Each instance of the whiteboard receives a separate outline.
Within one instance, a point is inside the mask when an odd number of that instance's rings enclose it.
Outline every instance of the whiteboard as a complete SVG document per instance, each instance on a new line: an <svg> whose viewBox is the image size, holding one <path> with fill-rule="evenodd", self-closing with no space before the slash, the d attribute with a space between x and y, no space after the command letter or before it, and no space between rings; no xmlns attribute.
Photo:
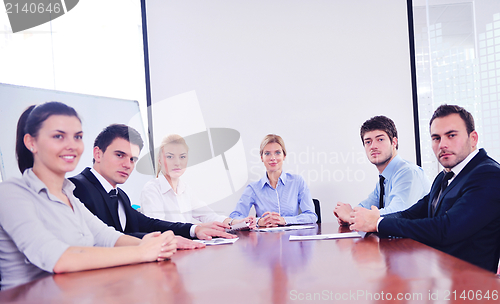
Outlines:
<svg viewBox="0 0 500 304"><path fill-rule="evenodd" d="M323 222L335 222L332 212L337 200L356 205L374 189L378 179L378 171L367 159L360 139L359 128L365 120L377 115L386 115L395 121L399 135L399 154L405 159L416 162L407 11L407 1L395 0L263 0L249 1L217 0L205 1L145 0L148 40L151 99L153 110L153 130L155 148L159 145L158 138L173 132L171 127L163 126L159 121L182 118L187 126L180 131L185 136L213 128L225 128L238 131L243 149L241 161L248 167L239 170L247 173L247 183L255 181L264 176L265 171L258 152L260 142L266 134L273 133L283 136L288 152L283 171L302 175L310 187L312 196L321 200ZM220 213L228 215L234 208L242 192L243 187L210 206ZM195 95L198 104L189 116L182 108L185 94ZM177 98L160 113L154 111L155 106ZM209 169L203 177L204 181L215 178ZM202 199L209 192L197 194ZM190 185L194 189L202 185Z"/></svg>
<svg viewBox="0 0 500 304"><path fill-rule="evenodd" d="M122 123L131 126L137 130L145 141L144 130L139 111L139 107L137 101L80 94L51 90L4 84L0 84L0 128L1 132L0 143L1 161L0 172L3 180L13 177L21 177L18 167L15 152L15 139L17 123L20 116L29 105L38 104L50 101L60 101L74 108L80 117L84 134L83 138L85 149L80 161L75 170L66 174L67 178L78 174L86 167L92 167L93 156L92 151L94 141L97 135L107 126L114 123ZM130 196L132 204L139 203L141 187L133 185L143 185L152 177L135 171L125 184L120 186Z"/></svg>

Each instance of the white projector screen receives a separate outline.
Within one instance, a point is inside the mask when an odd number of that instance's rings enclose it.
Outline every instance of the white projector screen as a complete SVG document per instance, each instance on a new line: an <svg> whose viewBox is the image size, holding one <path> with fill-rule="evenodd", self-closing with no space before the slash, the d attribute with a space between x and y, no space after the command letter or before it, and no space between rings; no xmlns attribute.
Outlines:
<svg viewBox="0 0 500 304"><path fill-rule="evenodd" d="M364 121L376 115L385 115L395 120L399 135L399 154L415 163L415 148L407 8L405 0L259 0L255 1L205 0L176 1L168 0L145 0L147 28L154 143L157 148L162 137L173 132L186 136L216 128L237 130L240 136L236 144L220 160L212 147L212 160L187 168L186 177L197 176L189 185L218 212L227 215L232 211L247 183L260 179L266 172L258 154L260 142L266 134L273 133L283 136L288 153L283 170L302 175L310 187L312 197L320 199L323 223L336 221L332 213L337 200L356 205L373 190L378 179L378 171L366 158L358 130ZM219 174L222 167L228 174Z"/></svg>

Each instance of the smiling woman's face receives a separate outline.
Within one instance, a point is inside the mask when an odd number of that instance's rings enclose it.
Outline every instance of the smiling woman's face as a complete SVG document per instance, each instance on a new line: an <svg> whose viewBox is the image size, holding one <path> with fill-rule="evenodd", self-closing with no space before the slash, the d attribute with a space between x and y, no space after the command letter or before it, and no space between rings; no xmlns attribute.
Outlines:
<svg viewBox="0 0 500 304"><path fill-rule="evenodd" d="M266 168L267 172L272 172L281 171L282 169L283 162L285 158L281 145L277 143L273 142L268 144L264 147L261 159L264 164Z"/></svg>
<svg viewBox="0 0 500 304"><path fill-rule="evenodd" d="M186 169L188 160L188 152L186 147L182 144L173 143L169 143L162 149L162 153L160 159L161 170L167 179L175 180L182 176Z"/></svg>
<svg viewBox="0 0 500 304"><path fill-rule="evenodd" d="M76 167L84 149L84 145L82 139L83 132L80 120L76 117L63 115L52 115L44 121L35 139L29 135L25 135L25 143L28 149L33 149L32 152L34 156L34 168L45 170L49 170L58 175L63 175L67 172L73 171Z"/></svg>

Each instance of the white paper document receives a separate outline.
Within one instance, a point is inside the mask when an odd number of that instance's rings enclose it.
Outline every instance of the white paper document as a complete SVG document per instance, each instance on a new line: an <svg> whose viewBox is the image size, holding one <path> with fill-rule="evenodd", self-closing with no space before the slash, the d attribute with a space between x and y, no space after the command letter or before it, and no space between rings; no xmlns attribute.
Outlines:
<svg viewBox="0 0 500 304"><path fill-rule="evenodd" d="M331 239L350 238L359 238L363 237L364 233L362 234L361 234L357 232L350 232L346 233L336 233L332 234L310 235L302 236L294 235L290 235L289 240L292 241L313 240Z"/></svg>
<svg viewBox="0 0 500 304"><path fill-rule="evenodd" d="M265 232L282 231L297 230L315 228L316 226L314 225L294 225L290 226L282 226L266 228L258 228L253 231Z"/></svg>
<svg viewBox="0 0 500 304"><path fill-rule="evenodd" d="M222 238L214 238L211 240L194 240L198 242L203 243L208 246L215 245L232 244L238 240L239 238L228 239Z"/></svg>

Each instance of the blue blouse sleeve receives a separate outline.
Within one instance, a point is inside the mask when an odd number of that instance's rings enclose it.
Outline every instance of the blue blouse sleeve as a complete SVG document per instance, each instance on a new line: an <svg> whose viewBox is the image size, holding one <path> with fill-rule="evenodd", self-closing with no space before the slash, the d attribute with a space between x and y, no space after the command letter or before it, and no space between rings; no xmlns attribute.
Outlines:
<svg viewBox="0 0 500 304"><path fill-rule="evenodd" d="M238 202L234 211L230 214L229 218L239 219L247 217L249 213L251 208L255 203L255 195L251 185L247 185L247 186L244 192Z"/></svg>

